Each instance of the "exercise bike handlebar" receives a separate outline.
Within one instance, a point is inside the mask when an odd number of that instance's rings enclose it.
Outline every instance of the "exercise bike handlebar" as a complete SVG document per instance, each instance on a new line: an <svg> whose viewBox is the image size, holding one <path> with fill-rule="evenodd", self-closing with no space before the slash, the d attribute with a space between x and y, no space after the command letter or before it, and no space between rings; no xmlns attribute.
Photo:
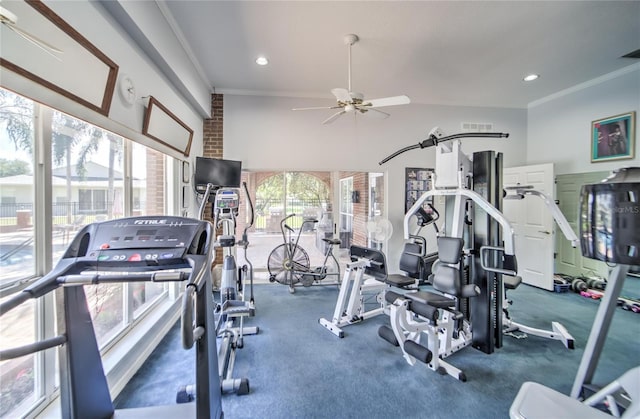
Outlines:
<svg viewBox="0 0 640 419"><path fill-rule="evenodd" d="M393 153L379 162L379 165L382 165L390 160L407 151L419 148L421 149L436 146L440 143L462 138L509 138L509 133L491 132L476 132L474 133L460 133L438 138L435 134L431 134L428 138L417 144L405 147Z"/></svg>

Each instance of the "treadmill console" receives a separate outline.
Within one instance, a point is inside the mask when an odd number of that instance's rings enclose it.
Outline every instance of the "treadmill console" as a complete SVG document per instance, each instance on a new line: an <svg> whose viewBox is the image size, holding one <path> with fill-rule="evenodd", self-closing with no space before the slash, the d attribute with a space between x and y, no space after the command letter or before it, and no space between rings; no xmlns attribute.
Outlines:
<svg viewBox="0 0 640 419"><path fill-rule="evenodd" d="M107 264L127 265L127 262L137 265L155 266L173 264L183 259L187 253L201 254L208 243L205 226L205 222L183 217L161 216L144 216L138 217L126 218L88 225L79 232L64 257L83 257L87 262L91 261Z"/></svg>

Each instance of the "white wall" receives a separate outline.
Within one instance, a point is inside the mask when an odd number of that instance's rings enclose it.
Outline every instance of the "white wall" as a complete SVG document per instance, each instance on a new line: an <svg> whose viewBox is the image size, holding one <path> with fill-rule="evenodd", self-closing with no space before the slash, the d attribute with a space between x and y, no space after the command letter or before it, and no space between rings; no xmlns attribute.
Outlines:
<svg viewBox="0 0 640 419"><path fill-rule="evenodd" d="M527 164L535 164L547 162L554 162L556 174L580 173L610 170L626 166L640 166L640 158L637 150L640 134L637 126L640 109L640 65L633 65L606 76L558 93L548 98L530 104L527 115L528 124L527 139ZM606 162L591 163L591 121L624 113L636 111L636 151L634 159L621 160Z"/></svg>
<svg viewBox="0 0 640 419"><path fill-rule="evenodd" d="M386 171L388 186L388 215L394 226L394 234L389 243L389 265L397 268L403 240L402 223L404 212L404 167L434 167L435 149L412 150L399 156L382 166L377 163L400 148L419 143L435 125L450 134L461 132L461 122L493 122L494 130L511 133L508 140L463 139L463 151L495 150L504 152L504 167L523 165L526 160L526 109L507 109L460 107L415 104L386 108L392 117L381 120L346 114L330 125L320 125L322 121L332 114L333 110L303 111L291 111L292 107L331 106L331 99L313 99L224 95L224 158L242 160L244 170L325 170Z"/></svg>
<svg viewBox="0 0 640 419"><path fill-rule="evenodd" d="M171 110L174 114L194 130L194 137L191 149L193 155L201 154L202 146L202 108L194 106L148 57L144 55L140 48L105 9L96 2L87 2L47 1L46 5L86 38L119 66L118 79L125 73L135 81L138 99L132 107L127 106L120 96L116 85L108 118L93 111L4 68L0 69L2 86L59 110L70 114L148 146L152 146L174 157L183 158L182 154L160 145L142 134L145 101L143 97L152 95ZM196 95L209 103L209 88L204 84L195 85L192 69L188 77L192 90L197 90ZM155 2L145 2L134 8L137 13L142 6L148 7L147 14L156 9L156 17L161 15ZM176 67L185 73L185 60L175 56ZM77 64L77 74L69 74L68 77L82 77L83 67L81 62ZM166 22L156 18L156 24L165 27L165 34L171 34Z"/></svg>

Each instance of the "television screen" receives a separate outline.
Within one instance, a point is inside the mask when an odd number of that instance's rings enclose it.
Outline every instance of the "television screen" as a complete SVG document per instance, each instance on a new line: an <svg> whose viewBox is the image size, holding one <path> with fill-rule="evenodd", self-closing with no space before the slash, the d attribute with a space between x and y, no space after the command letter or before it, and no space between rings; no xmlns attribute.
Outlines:
<svg viewBox="0 0 640 419"><path fill-rule="evenodd" d="M201 157L196 157L196 163L194 181L197 192L205 192L208 182L217 187L240 187L241 181L241 161L226 160Z"/></svg>

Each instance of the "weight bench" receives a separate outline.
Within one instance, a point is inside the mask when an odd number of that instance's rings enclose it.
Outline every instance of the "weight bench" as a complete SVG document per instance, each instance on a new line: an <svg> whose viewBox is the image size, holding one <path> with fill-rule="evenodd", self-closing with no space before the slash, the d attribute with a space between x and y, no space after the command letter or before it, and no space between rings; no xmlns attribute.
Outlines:
<svg viewBox="0 0 640 419"><path fill-rule="evenodd" d="M375 249L352 245L350 249L351 262L347 264L344 272L336 305L331 320L320 318L319 323L328 330L340 338L344 337L343 327L360 322L367 319L385 313L385 304L383 295L388 286L386 282L387 277L386 258L382 252ZM374 295L380 305L374 309L367 310L365 306L365 299ZM365 279L365 274L370 277Z"/></svg>
<svg viewBox="0 0 640 419"><path fill-rule="evenodd" d="M480 294L480 290L476 285L462 285L462 251L464 242L461 238L442 237L438 239L438 252L439 258L433 266L433 273L431 277L433 288L441 294L426 291L410 292L402 295L389 290L384 297L389 304L391 327L381 326L378 332L379 336L395 346L400 346L404 357L410 365L415 365L416 361L421 361L431 369L443 375L448 374L459 380L466 381L466 376L461 370L444 361L445 358L471 344L472 340L471 325L460 310L460 298L474 297ZM426 346L421 343L423 333L427 338Z"/></svg>

